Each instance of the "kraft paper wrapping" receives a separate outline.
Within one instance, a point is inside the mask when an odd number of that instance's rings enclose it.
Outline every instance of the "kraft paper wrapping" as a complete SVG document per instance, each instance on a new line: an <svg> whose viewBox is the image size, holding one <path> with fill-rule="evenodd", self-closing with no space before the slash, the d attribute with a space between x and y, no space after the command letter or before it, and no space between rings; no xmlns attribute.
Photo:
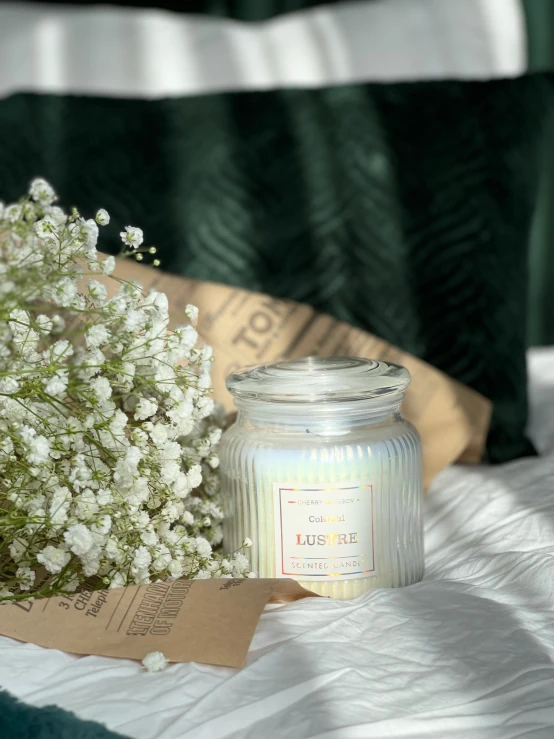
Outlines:
<svg viewBox="0 0 554 739"><path fill-rule="evenodd" d="M0 606L0 633L18 640L81 655L97 655L141 660L151 651L161 651L170 662L197 662L232 667L243 667L257 623L264 608L269 602L286 603L306 597L319 597L289 579L222 579L212 580L179 581L107 590L85 591L75 594Z"/></svg>
<svg viewBox="0 0 554 739"><path fill-rule="evenodd" d="M188 302L199 307L199 334L213 349L215 359L212 374L215 400L223 403L228 411L234 411L233 401L225 386L225 379L230 372L246 366L273 362L283 358L296 358L308 356L356 356L389 361L405 366L413 376L403 406L403 413L418 429L422 439L424 474L424 484L426 489L438 472L455 461L478 463L482 458L490 420L491 404L489 400L424 362L369 333L314 310L310 306L232 287L174 276L129 260L118 263L114 276L140 283L147 292L152 288L168 294L172 326L183 324L183 311Z"/></svg>

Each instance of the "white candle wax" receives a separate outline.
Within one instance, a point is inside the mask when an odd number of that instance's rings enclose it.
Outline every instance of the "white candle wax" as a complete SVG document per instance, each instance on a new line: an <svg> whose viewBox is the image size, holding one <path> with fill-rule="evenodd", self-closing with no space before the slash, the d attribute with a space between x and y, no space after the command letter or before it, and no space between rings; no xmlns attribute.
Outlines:
<svg viewBox="0 0 554 739"><path fill-rule="evenodd" d="M252 538L251 564L260 577L292 577L318 594L342 599L355 597L371 588L404 586L423 577L421 506L421 462L418 432L399 415L398 407L409 376L398 367L399 377L382 376L392 366L347 359L281 363L287 374L298 372L296 397L313 399L291 402L291 387L287 385L283 400L282 385L272 376L265 395L259 391L265 380L257 378L256 398L247 398L248 384L237 393L238 421L224 436L221 454L226 521L224 531L226 550L237 550L246 536ZM324 383L307 393L304 374L324 374ZM344 379L340 371L353 365L357 372ZM328 361L340 381L331 377ZM361 371L364 382L361 393L358 380ZM390 388L383 395L383 385Z"/></svg>

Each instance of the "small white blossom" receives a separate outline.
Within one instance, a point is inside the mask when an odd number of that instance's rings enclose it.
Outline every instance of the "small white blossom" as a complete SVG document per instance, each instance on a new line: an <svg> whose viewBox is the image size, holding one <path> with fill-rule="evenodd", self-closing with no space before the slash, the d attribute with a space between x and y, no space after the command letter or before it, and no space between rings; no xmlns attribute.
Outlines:
<svg viewBox="0 0 554 739"><path fill-rule="evenodd" d="M47 316L40 314L42 315L37 316L36 322L39 332L43 335L47 335L51 332L53 327L53 323L51 319Z"/></svg>
<svg viewBox="0 0 554 739"><path fill-rule="evenodd" d="M21 218L22 212L22 206L18 204L13 204L5 207L3 214L3 218L12 224L17 222Z"/></svg>
<svg viewBox="0 0 554 739"><path fill-rule="evenodd" d="M97 223L92 219L82 222L81 228L86 240L85 243L88 251L94 250L97 244L99 235L99 231Z"/></svg>
<svg viewBox="0 0 554 739"><path fill-rule="evenodd" d="M145 657L142 661L142 665L148 672L153 673L162 671L167 667L168 661L162 652L156 651L157 652L152 652L145 656Z"/></svg>
<svg viewBox="0 0 554 739"><path fill-rule="evenodd" d="M85 488L82 493L75 498L75 504L74 508L75 514L80 521L88 521L92 520L99 510L99 506L96 497L91 489Z"/></svg>
<svg viewBox="0 0 554 739"><path fill-rule="evenodd" d="M136 551L133 558L133 566L137 571L145 570L151 565L152 559L150 552L146 546L139 546Z"/></svg>
<svg viewBox="0 0 554 739"><path fill-rule="evenodd" d="M116 263L115 257L109 255L102 263L102 268L104 275L111 275L115 269Z"/></svg>
<svg viewBox="0 0 554 739"><path fill-rule="evenodd" d="M52 299L56 305L67 308L71 305L78 293L77 287L68 277L62 277L52 286L51 291Z"/></svg>
<svg viewBox="0 0 554 739"><path fill-rule="evenodd" d="M109 400L112 394L112 388L109 381L106 377L101 376L95 378L90 381L90 386L97 398L101 401L105 401Z"/></svg>
<svg viewBox="0 0 554 739"><path fill-rule="evenodd" d="M126 246L129 246L133 249L138 249L143 242L143 233L141 229L136 227L127 226L124 231L120 233L121 239Z"/></svg>
<svg viewBox="0 0 554 739"><path fill-rule="evenodd" d="M199 555L204 558L209 557L212 551L211 545L209 543L205 538L201 537L196 537L196 550Z"/></svg>
<svg viewBox="0 0 554 739"><path fill-rule="evenodd" d="M97 302L102 303L106 302L107 296L107 290L105 285L96 280L89 280L88 284L89 294L91 298Z"/></svg>
<svg viewBox="0 0 554 739"><path fill-rule="evenodd" d="M158 405L156 401L151 399L143 398L136 407L134 416L135 420L144 420L154 415L158 409Z"/></svg>
<svg viewBox="0 0 554 739"><path fill-rule="evenodd" d="M71 494L68 488L64 486L56 490L53 495L50 503L49 510L52 525L62 525L67 521L71 498Z"/></svg>
<svg viewBox="0 0 554 739"><path fill-rule="evenodd" d="M56 342L47 349L43 354L44 359L46 362L56 364L61 362L65 359L67 359L73 355L74 350L68 340L63 339Z"/></svg>
<svg viewBox="0 0 554 739"><path fill-rule="evenodd" d="M45 209L46 214L50 216L57 226L64 226L67 222L67 216L60 207L56 206L51 206Z"/></svg>
<svg viewBox="0 0 554 739"><path fill-rule="evenodd" d="M116 572L112 577L109 585L110 589L121 588L123 587L128 583L124 574L120 572Z"/></svg>
<svg viewBox="0 0 554 739"><path fill-rule="evenodd" d="M42 435L38 435L31 440L27 454L27 459L30 464L35 465L40 465L47 461L50 453L50 443L48 439Z"/></svg>
<svg viewBox="0 0 554 739"><path fill-rule="evenodd" d="M174 483L180 473L181 469L179 463L170 461L165 463L162 468L161 473L161 478L165 484L170 485Z"/></svg>
<svg viewBox="0 0 554 739"><path fill-rule="evenodd" d="M242 544L243 549L244 548L248 548L252 547L253 542L252 541L249 537L245 538Z"/></svg>
<svg viewBox="0 0 554 739"><path fill-rule="evenodd" d="M159 422L154 424L150 431L150 436L154 444L159 447L164 445L168 441L169 428L166 424Z"/></svg>
<svg viewBox="0 0 554 739"><path fill-rule="evenodd" d="M62 333L66 326L65 321L62 316L58 315L54 315L52 318L52 333L58 334Z"/></svg>
<svg viewBox="0 0 554 739"><path fill-rule="evenodd" d="M185 313L191 322L192 326L196 326L198 319L199 312L197 307L193 305L188 304L185 309Z"/></svg>
<svg viewBox="0 0 554 739"><path fill-rule="evenodd" d="M51 379L48 380L45 385L45 391L50 395L57 398L61 398L66 393L68 381L68 377L66 372L58 370Z"/></svg>
<svg viewBox="0 0 554 739"><path fill-rule="evenodd" d="M45 180L41 178L37 178L32 181L29 190L29 194L34 201L39 201L45 205L49 205L56 200L57 197L55 192L49 183Z"/></svg>
<svg viewBox="0 0 554 739"><path fill-rule="evenodd" d="M192 489L196 488L201 484L202 478L202 470L201 466L197 464L192 466L187 474L187 478Z"/></svg>
<svg viewBox="0 0 554 739"><path fill-rule="evenodd" d="M34 583L36 576L35 570L30 569L27 565L22 567L18 567L16 571L16 577L19 582L19 586L21 590L25 591L30 589Z"/></svg>
<svg viewBox="0 0 554 739"><path fill-rule="evenodd" d="M35 225L35 230L38 237L44 239L51 238L57 233L57 229L58 225L51 216L45 216L42 220L38 221Z"/></svg>
<svg viewBox="0 0 554 739"><path fill-rule="evenodd" d="M99 225L103 226L108 225L110 221L110 217L108 213L105 209L99 209L97 212L96 217L96 221Z"/></svg>
<svg viewBox="0 0 554 739"><path fill-rule="evenodd" d="M135 310L129 310L126 314L124 324L124 330L131 333L136 331L144 326L148 319L147 315L143 311Z"/></svg>
<svg viewBox="0 0 554 739"><path fill-rule="evenodd" d="M0 393L7 394L14 394L18 391L20 387L20 383L16 379L12 377L7 377L0 379Z"/></svg>
<svg viewBox="0 0 554 739"><path fill-rule="evenodd" d="M97 348L104 345L108 342L110 336L109 331L105 325L98 323L89 328L85 336L87 346L91 348Z"/></svg>
<svg viewBox="0 0 554 739"><path fill-rule="evenodd" d="M146 531L141 533L141 541L147 546L151 547L156 546L159 542L159 537L155 532L151 531Z"/></svg>
<svg viewBox="0 0 554 739"><path fill-rule="evenodd" d="M168 566L168 570L169 574L172 578L177 579L181 577L183 573L183 567L182 563L176 560L172 560Z"/></svg>
<svg viewBox="0 0 554 739"><path fill-rule="evenodd" d="M64 567L68 564L71 558L70 554L64 549L48 545L38 553L36 558L39 563L44 565L44 566L49 573L55 574L61 572Z"/></svg>
<svg viewBox="0 0 554 739"><path fill-rule="evenodd" d="M238 551L234 556L233 561L233 568L236 574L243 572L249 568L249 561L247 557Z"/></svg>
<svg viewBox="0 0 554 739"><path fill-rule="evenodd" d="M191 526L194 524L194 518L193 514L189 511L185 511L182 516L181 518L181 522L186 525Z"/></svg>
<svg viewBox="0 0 554 739"><path fill-rule="evenodd" d="M94 543L91 533L87 527L83 524L74 524L68 528L64 535L65 542L72 552L77 555L83 555L89 552Z"/></svg>

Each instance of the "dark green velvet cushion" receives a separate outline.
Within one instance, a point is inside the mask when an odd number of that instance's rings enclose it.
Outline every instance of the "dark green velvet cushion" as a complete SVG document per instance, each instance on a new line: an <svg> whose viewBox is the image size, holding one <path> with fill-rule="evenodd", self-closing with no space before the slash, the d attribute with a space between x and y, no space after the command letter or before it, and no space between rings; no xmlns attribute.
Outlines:
<svg viewBox="0 0 554 739"><path fill-rule="evenodd" d="M353 86L320 90L224 94L156 102L20 95L0 102L0 196L7 200L21 194L32 175L41 174L52 180L66 204L76 203L87 212L104 205L117 223L142 225L148 242L158 245L164 269L198 278L220 281L304 301L375 333L432 363L495 401L489 444L489 459L500 462L533 452L524 435L527 413L525 350L528 242L537 186L541 133L553 100L552 81L539 75L513 80L482 83L456 82ZM110 227L111 248L116 249L118 227Z"/></svg>

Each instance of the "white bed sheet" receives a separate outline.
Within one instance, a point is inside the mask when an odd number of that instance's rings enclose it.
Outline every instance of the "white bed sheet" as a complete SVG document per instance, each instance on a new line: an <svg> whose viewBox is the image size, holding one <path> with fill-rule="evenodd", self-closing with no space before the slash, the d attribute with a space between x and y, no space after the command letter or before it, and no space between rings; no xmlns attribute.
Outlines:
<svg viewBox="0 0 554 739"><path fill-rule="evenodd" d="M427 571L423 582L409 588L370 593L351 603L310 599L266 612L259 623L245 670L233 670L193 664L175 665L156 675L146 674L133 662L95 657L79 658L0 637L0 684L29 703L40 706L54 703L129 736L144 739L272 739L276 737L295 739L436 739L553 739L554 725L554 349L532 352L532 434L545 455L493 468L452 468L439 475L426 502Z"/></svg>

